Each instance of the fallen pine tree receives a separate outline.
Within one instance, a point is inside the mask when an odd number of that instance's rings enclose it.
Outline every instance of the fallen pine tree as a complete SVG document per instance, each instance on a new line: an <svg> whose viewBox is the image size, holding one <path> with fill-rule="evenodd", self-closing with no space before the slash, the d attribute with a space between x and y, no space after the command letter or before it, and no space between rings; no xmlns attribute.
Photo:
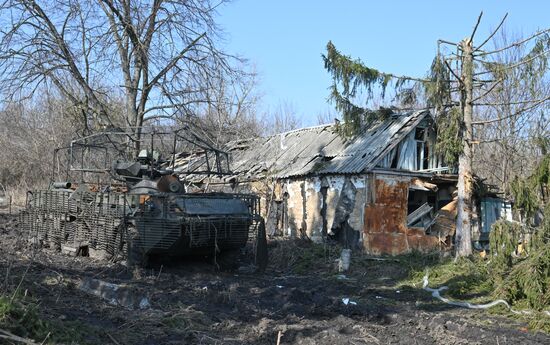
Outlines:
<svg viewBox="0 0 550 345"><path fill-rule="evenodd" d="M434 265L416 270L407 282L417 283L422 278L422 287L444 303L470 308L504 306L496 309L527 319L533 329L540 329L550 332L550 206L549 198L550 184L550 155L546 154L529 178L516 180L512 182L511 195L514 201L514 211L519 221L500 220L493 224L489 238L490 248L488 255L483 259L478 256L454 260L447 258ZM428 274L430 278L430 284L437 284L439 288L428 287ZM442 291L453 299L441 296Z"/></svg>

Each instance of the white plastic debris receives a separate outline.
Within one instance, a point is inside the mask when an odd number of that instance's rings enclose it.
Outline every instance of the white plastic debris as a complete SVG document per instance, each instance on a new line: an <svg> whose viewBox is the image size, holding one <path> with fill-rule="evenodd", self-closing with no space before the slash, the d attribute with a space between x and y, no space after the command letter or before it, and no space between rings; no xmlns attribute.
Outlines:
<svg viewBox="0 0 550 345"><path fill-rule="evenodd" d="M356 302L351 300L348 298L342 298L342 303L345 305L357 305L357 303Z"/></svg>
<svg viewBox="0 0 550 345"><path fill-rule="evenodd" d="M280 285L276 285L276 287L280 289L284 288L284 286Z"/></svg>
<svg viewBox="0 0 550 345"><path fill-rule="evenodd" d="M139 304L139 309L143 310L144 309L148 309L150 307L150 303L148 298L145 297L144 299L143 297Z"/></svg>
<svg viewBox="0 0 550 345"><path fill-rule="evenodd" d="M349 270L351 257L351 249L342 249L338 267L339 267L339 272L344 272L348 270Z"/></svg>

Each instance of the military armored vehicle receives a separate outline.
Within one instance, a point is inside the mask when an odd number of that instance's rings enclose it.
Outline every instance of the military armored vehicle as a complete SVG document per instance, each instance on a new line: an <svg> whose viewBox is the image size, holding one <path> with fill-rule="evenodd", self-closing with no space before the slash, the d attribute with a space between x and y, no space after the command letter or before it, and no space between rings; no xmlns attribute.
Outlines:
<svg viewBox="0 0 550 345"><path fill-rule="evenodd" d="M155 257L169 258L190 255L212 256L218 263L237 257L236 253L248 247L259 269L265 268L267 257L265 226L260 214L259 198L255 195L211 190L209 180L231 175L227 154L202 140L187 127L176 130L142 129L140 140L136 140L129 131L118 129L95 134L72 141L68 147L55 149L53 160L54 169L48 189L27 192L26 210L22 214L22 222L27 229L31 240L34 244L75 255L96 256L113 260L126 260L129 264L146 265L149 259Z"/></svg>

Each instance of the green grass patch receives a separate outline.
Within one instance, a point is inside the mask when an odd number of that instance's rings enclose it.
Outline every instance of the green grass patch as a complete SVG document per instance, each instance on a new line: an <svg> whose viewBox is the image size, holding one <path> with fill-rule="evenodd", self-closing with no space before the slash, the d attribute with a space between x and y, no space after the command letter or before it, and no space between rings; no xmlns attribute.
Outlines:
<svg viewBox="0 0 550 345"><path fill-rule="evenodd" d="M431 258L424 264L418 261L411 264L409 277L401 282L401 285L407 285L420 286L423 278L428 273L429 283L430 287L448 286L449 289L445 291L446 295L452 297L466 299L473 302L477 302L487 300L490 296L492 292L492 283L489 277L486 264L483 260L475 258L463 258L456 260L449 258L436 259Z"/></svg>
<svg viewBox="0 0 550 345"><path fill-rule="evenodd" d="M41 318L38 311L39 306L36 302L26 301L23 297L19 296L12 297L3 294L0 298L0 328L23 338L32 339L38 343L53 344L63 343L64 344L86 344L86 339L94 332L89 327L78 321L70 321L62 322L57 320L53 321L46 321Z"/></svg>
<svg viewBox="0 0 550 345"><path fill-rule="evenodd" d="M511 270L506 272L497 270L491 260L487 260L477 257L461 258L457 260L453 258L443 258L439 259L427 258L424 261L413 256L410 265L409 276L398 284L403 287L410 286L421 288L423 276L428 273L430 287L435 288L448 285L448 290L443 291L442 295L452 299L480 304L489 302L498 299L503 299L510 303L515 310L530 310L530 315L521 315L515 314L503 306L497 306L486 310L491 314L509 317L527 323L532 330L539 330L550 333L550 317L541 310L548 310L548 305L544 303L545 294L538 295L539 304L534 307L533 302L533 297L529 297L523 291L520 284L527 284L536 282L536 272L530 272L520 265L523 261L518 262ZM517 279L514 271L523 272L522 279ZM401 257L401 260L406 260L406 257Z"/></svg>

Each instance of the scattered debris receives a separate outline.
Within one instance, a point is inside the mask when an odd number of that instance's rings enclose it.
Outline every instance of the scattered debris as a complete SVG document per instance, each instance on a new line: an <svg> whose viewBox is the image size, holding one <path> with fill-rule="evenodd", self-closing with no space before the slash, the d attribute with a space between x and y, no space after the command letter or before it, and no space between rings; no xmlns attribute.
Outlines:
<svg viewBox="0 0 550 345"><path fill-rule="evenodd" d="M342 303L345 305L357 305L357 303L356 302L351 300L348 298L342 298Z"/></svg>
<svg viewBox="0 0 550 345"><path fill-rule="evenodd" d="M37 345L39 344L33 341L34 340L24 338L13 334L12 333L5 330L0 329L0 339L4 339L11 342L21 343L31 345Z"/></svg>
<svg viewBox="0 0 550 345"><path fill-rule="evenodd" d="M21 297L28 290L26 301L36 300L37 319L63 328L47 329L39 334L16 333L9 322L0 321L0 328L40 344L51 330L52 334L45 343L134 344L172 344L177 343L200 344L275 344L281 330L280 345L307 343L323 345L342 344L382 344L386 342L405 344L412 342L419 345L439 343L458 345L474 343L489 339L506 336L507 342L530 345L549 343L550 337L544 333L518 331L526 323L516 320L507 323L506 319L486 314L487 323L477 324L468 309L450 308L423 309L432 298L422 290L401 290L401 294L394 293L399 277L407 276L410 256L381 261L373 260L359 261L345 276L345 280L334 279L338 273L333 261L340 256L341 248L333 251L328 258L313 256L316 265L302 274L274 266L272 259L265 274L239 275L216 272L211 263L191 261L180 264L165 264L159 276L159 269L140 269L140 277L135 279L134 270L118 263L109 264L80 257L69 257L58 252L40 250L34 251L18 233L22 228L13 223L6 234L0 230L0 272L9 272L9 279L1 279L2 289L8 284L9 298L25 273L32 252L35 259L20 287ZM150 309L131 312L123 304L133 304L133 310L138 310L141 301ZM306 253L317 248L301 246L293 255ZM88 279L88 297L78 289ZM12 221L0 218L0 228ZM124 301L123 295L125 288L131 296ZM290 243L284 242L280 249L289 249ZM284 261L299 259L290 257L283 256ZM415 307L415 300L421 301L421 307ZM271 257L282 253L270 251ZM55 279L59 275L63 275L64 281Z"/></svg>
<svg viewBox="0 0 550 345"><path fill-rule="evenodd" d="M140 309L141 310L149 308L150 306L149 298L141 295L140 293L128 286L115 284L92 278L84 278L81 282L79 289L85 292L99 297L107 301L109 304L114 305L121 306L130 310Z"/></svg>

